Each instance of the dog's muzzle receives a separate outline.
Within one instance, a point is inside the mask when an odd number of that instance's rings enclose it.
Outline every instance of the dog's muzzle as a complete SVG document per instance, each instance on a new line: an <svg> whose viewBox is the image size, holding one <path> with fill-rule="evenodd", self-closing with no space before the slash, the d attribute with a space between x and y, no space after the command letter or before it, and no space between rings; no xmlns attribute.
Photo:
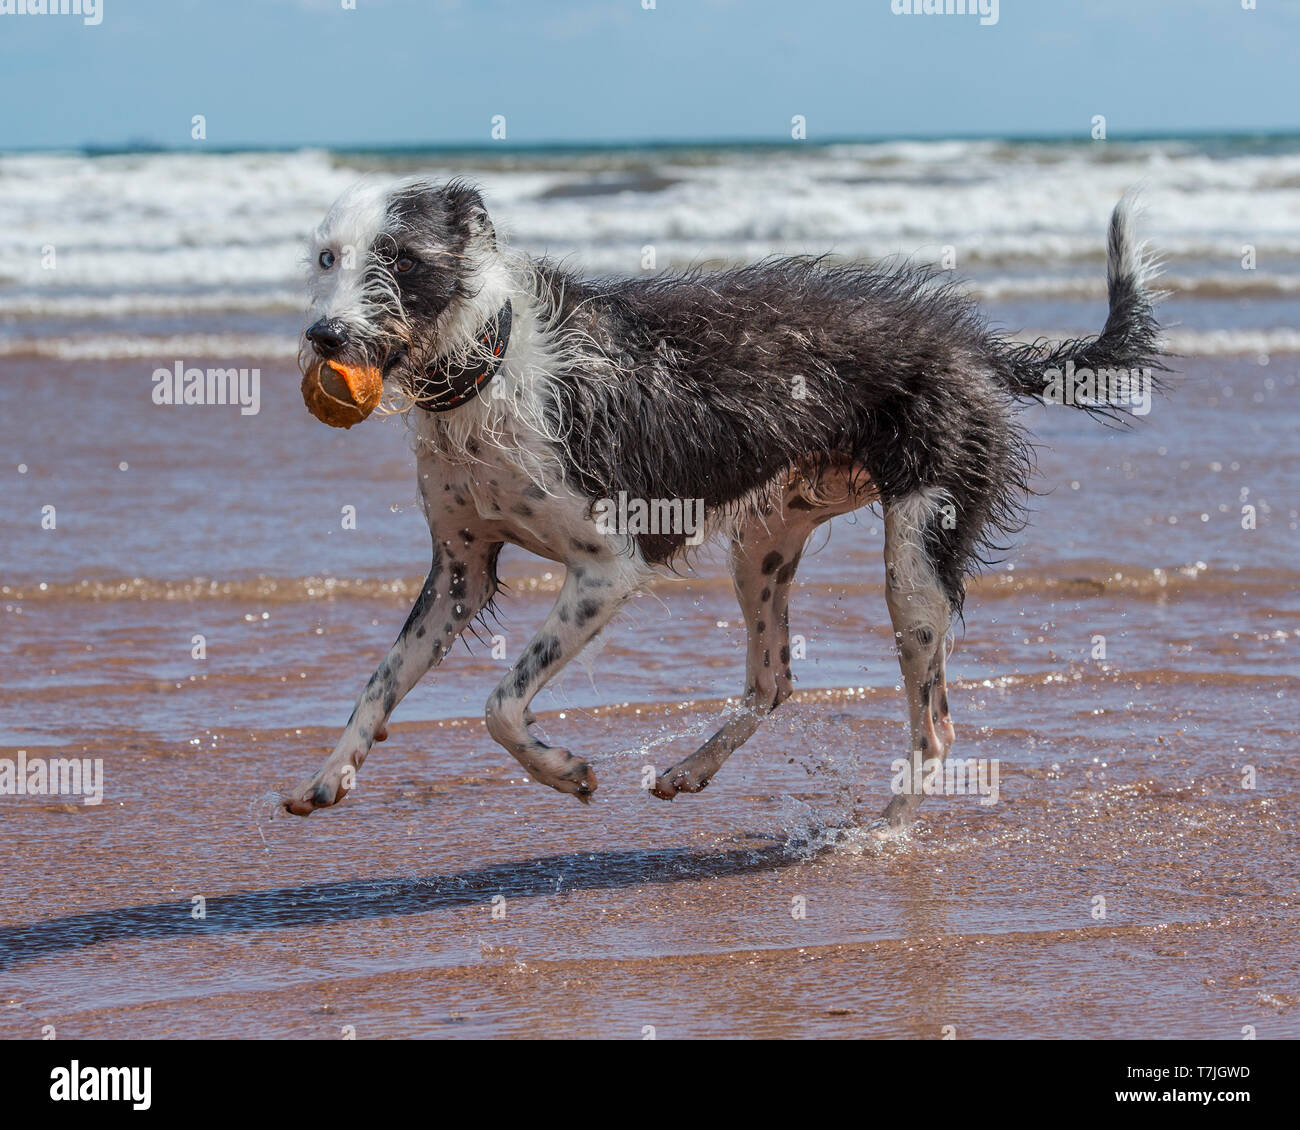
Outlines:
<svg viewBox="0 0 1300 1130"><path fill-rule="evenodd" d="M312 414L329 426L348 428L365 419L378 406L383 390L383 373L369 363L353 364L339 359L348 349L350 339L346 325L337 319L321 319L306 330L303 337L311 344L311 360L305 364L301 391L306 405Z"/></svg>

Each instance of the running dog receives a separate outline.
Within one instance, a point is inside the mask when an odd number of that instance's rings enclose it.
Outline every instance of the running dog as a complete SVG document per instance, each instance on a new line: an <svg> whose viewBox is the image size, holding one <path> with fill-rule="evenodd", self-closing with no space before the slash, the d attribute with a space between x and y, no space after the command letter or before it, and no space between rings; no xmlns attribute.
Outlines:
<svg viewBox="0 0 1300 1130"><path fill-rule="evenodd" d="M328 361L382 371L388 409L407 411L416 439L418 485L433 541L431 569L398 638L363 690L336 747L319 770L283 799L288 811L303 816L341 801L397 704L487 607L498 589L495 562L506 541L566 567L565 581L545 622L486 701L487 730L537 781L588 803L598 784L589 762L532 735L530 703L661 567L675 565L706 535L727 540L734 586L748 629L747 674L740 706L700 749L659 775L650 791L661 799L700 791L793 689L788 632L789 594L809 533L834 517L874 503L884 511L886 596L905 686L913 763L942 761L955 741L945 684L945 657L953 618L961 613L966 578L1020 528L1032 462L1017 407L1046 393L1052 374L1164 370L1149 282L1156 270L1133 237L1130 205L1122 200L1111 217L1108 250L1109 317L1099 336L1058 344L1009 342L991 331L970 300L926 268L889 270L802 257L773 259L732 270L595 282L505 249L474 186L409 181L389 186L359 185L339 199L316 232L309 257L312 305L300 358L304 371ZM923 795L919 770L912 790L892 797L877 825L887 831L910 824ZM1084 395L1066 400L1095 415L1115 415L1113 403ZM669 519L659 523L620 520L632 509ZM679 519L702 514L703 529Z"/></svg>

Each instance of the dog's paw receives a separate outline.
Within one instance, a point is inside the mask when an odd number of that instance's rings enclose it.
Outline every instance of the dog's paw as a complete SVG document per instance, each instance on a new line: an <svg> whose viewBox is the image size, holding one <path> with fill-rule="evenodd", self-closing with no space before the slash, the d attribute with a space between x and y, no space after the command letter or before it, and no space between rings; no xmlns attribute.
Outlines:
<svg viewBox="0 0 1300 1130"><path fill-rule="evenodd" d="M336 776L324 777L314 777L302 782L282 798L282 806L289 813L300 816L308 816L318 809L331 807L339 803L347 794L348 790Z"/></svg>
<svg viewBox="0 0 1300 1130"><path fill-rule="evenodd" d="M866 823L861 826L861 832L869 840L879 843L904 842L910 840L911 821L893 821L887 817L882 816Z"/></svg>
<svg viewBox="0 0 1300 1130"><path fill-rule="evenodd" d="M698 775L696 771L680 766L676 766L659 775L654 786L649 790L651 794L661 799L670 800L680 793L697 793L703 791L708 785L711 779L706 775Z"/></svg>
<svg viewBox="0 0 1300 1130"><path fill-rule="evenodd" d="M589 763L563 749L549 748L546 752L530 760L529 773L537 781L561 792L572 795L584 803L590 803L591 796L597 787L596 775Z"/></svg>

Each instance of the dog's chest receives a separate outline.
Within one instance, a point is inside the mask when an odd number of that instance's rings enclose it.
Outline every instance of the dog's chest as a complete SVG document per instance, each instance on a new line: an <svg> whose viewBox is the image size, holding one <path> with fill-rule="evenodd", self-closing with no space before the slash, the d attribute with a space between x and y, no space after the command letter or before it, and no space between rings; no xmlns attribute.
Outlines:
<svg viewBox="0 0 1300 1130"><path fill-rule="evenodd" d="M417 476L426 516L435 535L445 530L466 528L485 538L513 543L550 560L563 561L572 554L573 541L591 542L596 526L585 501L559 482L536 482L524 470L483 444L476 455L465 459L451 458L437 452L425 452L417 460Z"/></svg>

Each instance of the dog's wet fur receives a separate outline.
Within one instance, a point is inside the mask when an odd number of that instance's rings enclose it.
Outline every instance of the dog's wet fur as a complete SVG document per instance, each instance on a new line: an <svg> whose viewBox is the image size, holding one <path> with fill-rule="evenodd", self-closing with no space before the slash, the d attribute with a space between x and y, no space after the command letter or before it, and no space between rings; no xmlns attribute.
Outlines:
<svg viewBox="0 0 1300 1130"><path fill-rule="evenodd" d="M339 802L398 702L494 598L497 554L507 541L566 566L566 580L546 622L487 701L487 728L534 779L587 801L597 785L590 764L531 735L530 701L658 570L683 567L694 541L686 530L615 532L596 520L601 499L702 500L708 534L728 541L735 587L749 631L746 687L739 708L702 748L660 775L650 791L663 798L704 788L725 760L792 691L788 630L789 593L807 536L825 520L872 503L884 510L887 601L897 640L911 723L910 758L940 763L954 743L943 673L952 620L962 612L965 579L1020 529L1031 467L1030 448L1017 418L1021 404L1042 395L1054 367L1163 371L1149 262L1133 238L1127 200L1112 213L1108 250L1109 317L1099 336L1057 344L1008 342L992 332L970 300L928 268L836 264L817 258L778 258L732 270L595 281L504 249L478 190L466 183L409 182L358 186L341 197L317 231L308 260L313 306L300 357L305 367L324 357L383 369L389 410L406 411L415 435L419 485L433 540L433 567L402 632L362 694L337 747L318 772L287 795L285 808L301 815ZM474 361L482 330L509 299L514 326L500 371L473 401L443 414L413 403L417 378L440 364ZM913 820L920 789L892 798L878 824L884 834ZM1115 416L1113 405L1079 404L1089 414Z"/></svg>

